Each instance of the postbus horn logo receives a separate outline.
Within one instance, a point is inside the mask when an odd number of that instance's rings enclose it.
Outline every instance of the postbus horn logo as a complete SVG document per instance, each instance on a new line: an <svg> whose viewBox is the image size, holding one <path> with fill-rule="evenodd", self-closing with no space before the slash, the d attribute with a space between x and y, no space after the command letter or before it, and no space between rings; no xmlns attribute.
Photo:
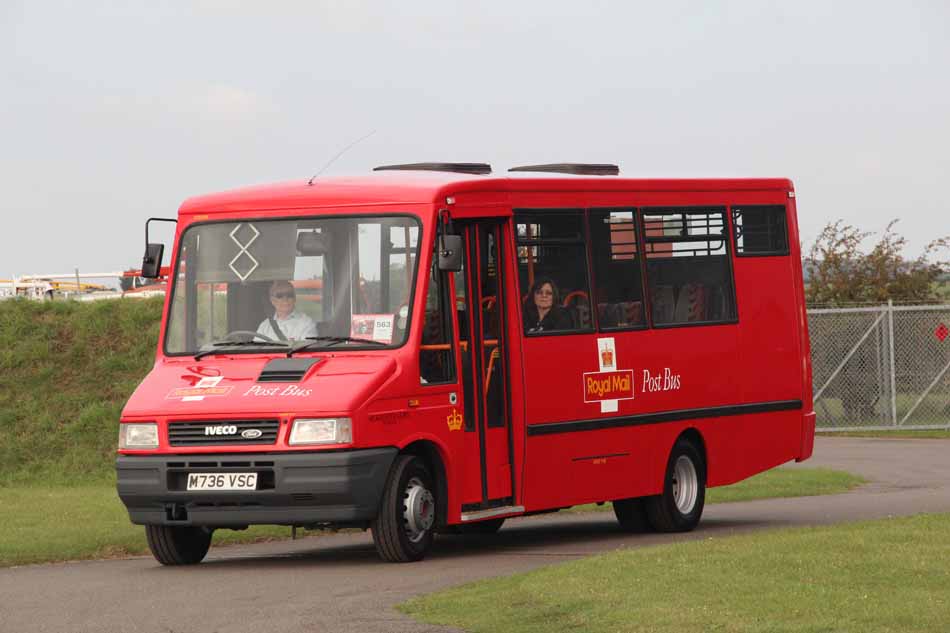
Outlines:
<svg viewBox="0 0 950 633"><path fill-rule="evenodd" d="M463 416L455 409L453 409L451 414L446 417L448 427L450 431L457 431L461 429L463 421Z"/></svg>

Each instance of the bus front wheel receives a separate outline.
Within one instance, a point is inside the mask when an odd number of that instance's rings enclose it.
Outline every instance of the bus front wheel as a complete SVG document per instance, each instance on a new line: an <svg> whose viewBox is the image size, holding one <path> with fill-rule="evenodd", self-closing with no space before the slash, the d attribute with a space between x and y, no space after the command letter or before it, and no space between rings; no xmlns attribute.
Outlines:
<svg viewBox="0 0 950 633"><path fill-rule="evenodd" d="M164 565L190 565L200 563L208 552L211 543L212 531L199 527L146 525L146 535L149 548L157 561Z"/></svg>
<svg viewBox="0 0 950 633"><path fill-rule="evenodd" d="M706 472L705 461L701 452L693 443L685 439L680 439L674 445L669 458L664 479L664 489L661 495L645 498L645 507L648 520L654 529L661 532L681 532L693 530L699 523L705 504Z"/></svg>
<svg viewBox="0 0 950 633"><path fill-rule="evenodd" d="M392 466L377 516L370 525L376 550L382 559L392 562L408 562L421 560L432 544L436 517L435 487L431 476L424 462L418 457L411 455L399 455Z"/></svg>

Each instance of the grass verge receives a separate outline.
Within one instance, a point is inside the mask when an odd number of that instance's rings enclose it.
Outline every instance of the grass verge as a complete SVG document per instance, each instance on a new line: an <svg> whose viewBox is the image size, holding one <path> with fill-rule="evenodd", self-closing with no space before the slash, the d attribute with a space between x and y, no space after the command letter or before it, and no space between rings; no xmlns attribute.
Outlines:
<svg viewBox="0 0 950 633"><path fill-rule="evenodd" d="M6 566L67 560L114 557L148 553L143 526L131 525L127 512L117 496L114 486L89 485L73 487L32 487L0 488L0 507L4 508L3 528L0 532L0 566ZM213 545L289 538L291 528L278 526L254 526L245 531L220 530L215 532Z"/></svg>
<svg viewBox="0 0 950 633"><path fill-rule="evenodd" d="M844 437L867 438L917 439L950 439L950 430L946 429L939 430L934 428L933 430L889 430L867 431L820 432L816 434L821 437Z"/></svg>
<svg viewBox="0 0 950 633"><path fill-rule="evenodd" d="M83 302L73 301L38 302L23 300L0 301L0 480L0 485L96 483L108 480L113 471L119 417L123 405L154 363L162 299Z"/></svg>
<svg viewBox="0 0 950 633"><path fill-rule="evenodd" d="M708 489L706 503L723 503L782 497L811 496L844 493L866 482L862 477L847 472L824 468L779 468L764 472L732 485ZM590 504L572 507L568 512L612 511L612 506L608 504L601 505Z"/></svg>
<svg viewBox="0 0 950 633"><path fill-rule="evenodd" d="M72 487L38 486L0 488L0 506L5 509L4 529L0 533L0 566L79 559L102 558L147 553L143 527L130 524L126 511L116 494L113 481ZM710 502L818 494L830 494L844 491L862 482L860 478L843 472L820 469L787 469L764 473L734 486L710 490ZM215 533L214 544L288 538L290 528L275 526L256 526L244 531L219 530ZM581 508L611 510L611 505L598 506L592 505Z"/></svg>
<svg viewBox="0 0 950 633"><path fill-rule="evenodd" d="M427 623L459 627L471 632L553 633L560 631L619 631L665 633L692 631L811 633L872 633L950 630L950 514L882 520L830 527L785 530L614 552L510 577L483 581L406 602L399 609Z"/></svg>

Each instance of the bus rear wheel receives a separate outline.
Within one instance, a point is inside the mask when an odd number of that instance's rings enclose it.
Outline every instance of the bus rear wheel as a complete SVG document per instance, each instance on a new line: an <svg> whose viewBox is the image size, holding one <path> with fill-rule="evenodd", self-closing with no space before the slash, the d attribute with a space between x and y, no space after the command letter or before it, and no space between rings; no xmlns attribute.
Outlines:
<svg viewBox="0 0 950 633"><path fill-rule="evenodd" d="M411 455L400 455L396 459L391 469L377 516L370 525L376 550L382 559L391 562L409 562L421 560L425 556L433 541L436 513L435 487L425 463L418 457Z"/></svg>
<svg viewBox="0 0 950 633"><path fill-rule="evenodd" d="M669 458L664 479L664 489L661 495L646 498L644 503L648 521L655 530L662 532L681 532L693 530L699 523L705 504L706 471L705 461L699 449L691 442L685 439L679 439L674 445Z"/></svg>
<svg viewBox="0 0 950 633"><path fill-rule="evenodd" d="M628 498L616 500L612 502L614 512L620 526L623 531L631 533L638 533L648 531L648 526L643 499L639 498Z"/></svg>
<svg viewBox="0 0 950 633"><path fill-rule="evenodd" d="M200 563L206 555L210 547L212 535L212 531L197 527L146 525L146 534L148 545L155 559L163 565L173 566L178 565L190 565Z"/></svg>

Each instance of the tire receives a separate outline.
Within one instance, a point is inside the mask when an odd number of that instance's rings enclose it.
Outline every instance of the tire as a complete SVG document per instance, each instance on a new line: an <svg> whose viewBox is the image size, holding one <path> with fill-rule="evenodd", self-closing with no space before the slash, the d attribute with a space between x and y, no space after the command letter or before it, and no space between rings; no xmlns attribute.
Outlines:
<svg viewBox="0 0 950 633"><path fill-rule="evenodd" d="M491 535L497 533L505 521L504 517L496 519L490 519L477 522L458 525L458 533L465 535Z"/></svg>
<svg viewBox="0 0 950 633"><path fill-rule="evenodd" d="M182 527L155 525L146 525L146 533L148 545L155 559L163 565L173 566L180 565L193 565L201 562L206 555L210 547L212 535L212 531L199 527Z"/></svg>
<svg viewBox="0 0 950 633"><path fill-rule="evenodd" d="M432 477L421 458L411 455L401 455L396 458L390 471L377 516L370 524L376 551L383 560L391 562L411 562L421 560L431 546L435 530L437 501L435 497L436 491Z"/></svg>
<svg viewBox="0 0 950 633"><path fill-rule="evenodd" d="M647 520L644 506L644 502L642 498L629 498L612 501L614 512L622 531L633 533L640 533L648 531L649 526Z"/></svg>
<svg viewBox="0 0 950 633"><path fill-rule="evenodd" d="M653 528L660 532L683 532L692 530L698 525L704 508L706 481L706 464L701 452L692 442L681 438L674 445L668 461L664 478L664 489L661 495L646 498L644 504L648 521Z"/></svg>

